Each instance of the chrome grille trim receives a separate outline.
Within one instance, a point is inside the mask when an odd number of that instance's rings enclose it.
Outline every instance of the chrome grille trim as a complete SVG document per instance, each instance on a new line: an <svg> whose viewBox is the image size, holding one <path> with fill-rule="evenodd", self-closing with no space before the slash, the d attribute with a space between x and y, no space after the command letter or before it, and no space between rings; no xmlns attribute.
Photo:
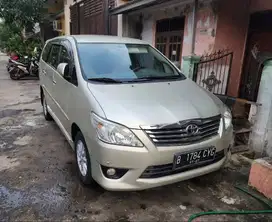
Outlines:
<svg viewBox="0 0 272 222"><path fill-rule="evenodd" d="M190 144L198 142L212 137L218 135L218 132L220 123L221 115L203 119L195 119L183 121L177 124L161 125L162 126L143 127L143 129L155 145L159 146L182 145ZM187 135L186 127L191 124L197 125L199 129L197 133L193 135Z"/></svg>

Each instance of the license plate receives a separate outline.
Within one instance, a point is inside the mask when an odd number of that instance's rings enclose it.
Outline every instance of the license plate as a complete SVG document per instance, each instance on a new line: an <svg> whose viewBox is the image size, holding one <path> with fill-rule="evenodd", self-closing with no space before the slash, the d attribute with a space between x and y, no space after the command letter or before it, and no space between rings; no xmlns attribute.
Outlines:
<svg viewBox="0 0 272 222"><path fill-rule="evenodd" d="M173 168L175 169L180 168L191 165L197 164L199 163L213 160L215 157L216 152L216 148L214 147L210 147L208 148L199 150L191 152L178 154L175 155L174 158Z"/></svg>

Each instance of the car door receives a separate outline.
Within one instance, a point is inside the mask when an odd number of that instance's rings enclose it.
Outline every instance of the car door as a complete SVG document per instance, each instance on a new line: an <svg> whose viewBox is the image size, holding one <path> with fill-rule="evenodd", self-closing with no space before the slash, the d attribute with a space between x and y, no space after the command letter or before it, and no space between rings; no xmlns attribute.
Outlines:
<svg viewBox="0 0 272 222"><path fill-rule="evenodd" d="M47 74L47 63L51 49L52 45L50 42L46 44L42 52L41 58L40 61L39 76L40 80L40 84L43 90L43 93L46 98L47 103L50 108L51 104L50 102L51 102L49 94L51 94L52 82L49 78Z"/></svg>
<svg viewBox="0 0 272 222"><path fill-rule="evenodd" d="M48 107L53 114L55 114L56 110L56 106L55 101L53 95L53 90L54 86L53 79L53 72L54 68L52 64L56 63L58 58L60 47L56 45L55 46L55 42L49 42L44 49L40 64L40 80L43 88L43 92L46 98L47 103Z"/></svg>
<svg viewBox="0 0 272 222"><path fill-rule="evenodd" d="M58 113L59 117L60 120L68 135L71 130L71 127L72 123L71 116L69 110L70 105L73 104L73 91L77 89L77 80L75 72L73 57L73 54L70 43L69 44L68 40L63 40L62 42L61 40L61 45L58 64L65 63L68 65L68 71L66 76L63 76L60 72L56 72L54 76L55 83L54 90L56 100L59 105L59 109L60 109Z"/></svg>
<svg viewBox="0 0 272 222"><path fill-rule="evenodd" d="M57 71L57 67L59 63L59 55L61 47L62 46L58 43L60 42L53 42L52 45L48 60L47 62L46 73L47 78L51 81L51 83L48 94L50 98L49 97L50 103L50 108L53 113L54 117L54 118L58 118L57 123L60 117L60 106L57 101L56 84L55 76L56 76Z"/></svg>

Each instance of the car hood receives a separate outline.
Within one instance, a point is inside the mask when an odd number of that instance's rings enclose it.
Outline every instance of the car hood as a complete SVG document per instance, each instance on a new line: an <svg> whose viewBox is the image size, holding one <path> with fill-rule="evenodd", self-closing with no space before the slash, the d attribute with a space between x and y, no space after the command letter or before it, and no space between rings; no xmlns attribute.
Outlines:
<svg viewBox="0 0 272 222"><path fill-rule="evenodd" d="M141 126L147 126L159 124L170 124L185 120L197 118L206 118L220 114L220 109L221 101L214 96L203 89L190 80L186 79L181 81L161 82L151 82L124 84L100 84L88 83L88 87L102 108L105 114L107 119L124 125L128 127L137 129Z"/></svg>

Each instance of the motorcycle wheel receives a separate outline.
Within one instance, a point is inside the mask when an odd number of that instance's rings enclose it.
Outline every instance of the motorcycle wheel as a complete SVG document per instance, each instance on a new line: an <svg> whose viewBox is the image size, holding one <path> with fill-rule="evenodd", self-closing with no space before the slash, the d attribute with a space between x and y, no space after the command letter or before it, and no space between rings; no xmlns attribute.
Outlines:
<svg viewBox="0 0 272 222"><path fill-rule="evenodd" d="M10 78L13 80L19 80L22 76L22 71L20 69L16 68L14 68L10 73Z"/></svg>

